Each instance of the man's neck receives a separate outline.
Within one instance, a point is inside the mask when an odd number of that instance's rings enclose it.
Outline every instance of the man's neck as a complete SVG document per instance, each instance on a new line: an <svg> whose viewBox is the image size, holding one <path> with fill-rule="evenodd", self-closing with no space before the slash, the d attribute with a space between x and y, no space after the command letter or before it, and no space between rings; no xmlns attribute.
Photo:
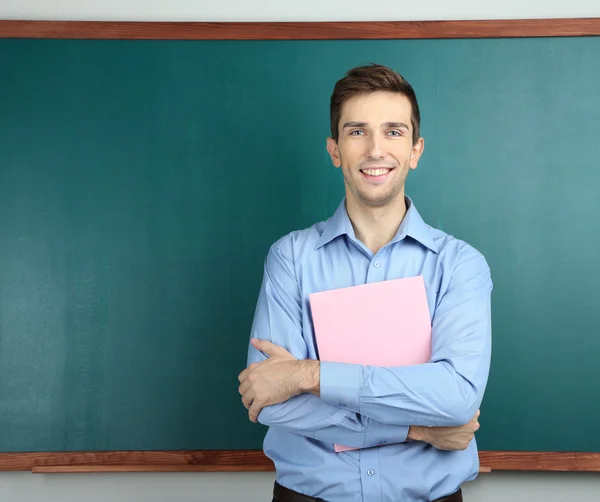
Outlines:
<svg viewBox="0 0 600 502"><path fill-rule="evenodd" d="M354 230L356 237L370 249L373 253L377 253L380 249L392 240L396 234L405 216L407 209L404 198L404 194L399 194L394 201L383 207L369 207L357 201L353 198L346 197L346 209Z"/></svg>

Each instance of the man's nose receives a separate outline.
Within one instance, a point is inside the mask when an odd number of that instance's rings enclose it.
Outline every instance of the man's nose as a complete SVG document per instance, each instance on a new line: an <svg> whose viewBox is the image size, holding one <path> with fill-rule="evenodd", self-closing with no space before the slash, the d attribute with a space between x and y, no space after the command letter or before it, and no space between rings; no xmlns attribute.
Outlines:
<svg viewBox="0 0 600 502"><path fill-rule="evenodd" d="M367 153L369 158L376 159L380 159L385 158L385 154L383 142L383 138L379 138L381 137L374 135L369 138L368 149Z"/></svg>

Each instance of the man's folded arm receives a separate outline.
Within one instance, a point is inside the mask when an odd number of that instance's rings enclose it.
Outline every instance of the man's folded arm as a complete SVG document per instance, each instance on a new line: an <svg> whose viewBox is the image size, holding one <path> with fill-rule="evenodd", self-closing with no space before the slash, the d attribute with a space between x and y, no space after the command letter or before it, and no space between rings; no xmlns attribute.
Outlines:
<svg viewBox="0 0 600 502"><path fill-rule="evenodd" d="M285 402L263 408L258 415L258 421L266 426L282 428L288 431L325 442L341 444L351 447L367 447L387 443L396 443L406 441L409 429L408 425L394 424L385 424L334 404L328 404L313 394L302 394L292 398ZM252 326L251 337L269 341L284 348L299 360L308 359L308 350L302 334L302 301L292 261L282 253L278 245L273 245L270 250L266 260L263 279ZM249 343L247 365L263 361L268 357Z"/></svg>
<svg viewBox="0 0 600 502"><path fill-rule="evenodd" d="M490 305L492 286L489 268L484 258L472 248L465 246L459 255L447 290L438 302L432 322L432 357L430 363L411 366L386 368L325 362L320 364L320 397L325 402L338 405L344 404L346 408L383 423L425 426L457 426L465 424L475 415L481 403L489 372L491 349L491 320Z"/></svg>

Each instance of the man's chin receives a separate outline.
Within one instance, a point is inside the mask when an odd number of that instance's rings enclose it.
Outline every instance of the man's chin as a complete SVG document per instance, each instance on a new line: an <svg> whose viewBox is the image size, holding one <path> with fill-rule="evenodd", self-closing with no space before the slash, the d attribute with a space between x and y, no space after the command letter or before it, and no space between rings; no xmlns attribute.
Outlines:
<svg viewBox="0 0 600 502"><path fill-rule="evenodd" d="M362 205L368 207L376 208L388 206L396 203L400 199L404 199L402 189L397 190L386 190L385 192L381 191L380 193L368 193L363 190L359 190L354 194L358 202Z"/></svg>
<svg viewBox="0 0 600 502"><path fill-rule="evenodd" d="M383 194L367 194L359 192L357 195L358 202L362 205L368 207L374 208L378 208L385 207L392 204L396 202L398 198L402 197L401 193L399 192Z"/></svg>

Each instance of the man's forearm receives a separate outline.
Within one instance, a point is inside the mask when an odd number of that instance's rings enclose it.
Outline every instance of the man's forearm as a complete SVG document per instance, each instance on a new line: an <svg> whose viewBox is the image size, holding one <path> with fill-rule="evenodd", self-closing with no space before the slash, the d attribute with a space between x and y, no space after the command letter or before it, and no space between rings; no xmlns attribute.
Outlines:
<svg viewBox="0 0 600 502"><path fill-rule="evenodd" d="M465 378L446 362L440 362L403 367L385 368L335 364L332 368L330 363L321 365L321 383L326 382L326 386L321 385L320 392L321 399L330 404L338 405L343 404L346 408L381 422L408 425L441 426L455 426L465 424L479 407L483 395L485 375L469 380Z"/></svg>
<svg viewBox="0 0 600 502"><path fill-rule="evenodd" d="M407 438L408 427L379 423L366 417L361 416L349 410L345 410L325 403L315 396L308 393L304 393L285 402L263 408L257 418L260 423L269 427L280 428L292 433L319 440L324 442L341 444L345 446L361 448L387 444L404 442Z"/></svg>
<svg viewBox="0 0 600 502"><path fill-rule="evenodd" d="M298 393L309 393L318 397L320 396L320 383L321 365L318 360L302 360L298 361L297 384ZM421 425L431 426L435 424L434 420L429 417L423 424L412 425L409 431L407 439L424 440ZM464 425L474 413L474 411L467 416L469 417L459 418L454 417L457 413L452 414L446 422L439 425L452 426ZM361 411L363 415L384 423L391 423L390 421L384 420L379 420L385 417L371 416L367 409ZM358 412L360 411L349 404L348 409ZM439 403L433 403L432 407L440 408ZM395 422L395 424L408 426L408 424L399 422ZM370 368L371 371L377 371L379 368ZM394 403L385 403L389 406L393 407ZM465 395L464 391L462 392L453 391ZM387 371L394 371L391 367ZM440 382L441 378L436 381ZM431 370L435 370L432 366ZM447 394L451 394L450 390ZM478 403L475 407L477 409Z"/></svg>
<svg viewBox="0 0 600 502"><path fill-rule="evenodd" d="M439 449L446 450L461 450L467 447L479 425L476 416L471 423L458 427L427 427L415 425L406 428L406 440L424 442L428 443ZM348 438L347 446L360 446L362 440L362 446L378 446L383 444L402 442L405 440L392 425L388 431L385 424L377 424L374 420L354 415L350 421L346 414L343 419L347 426L354 428L352 432L346 430L345 434ZM311 400L307 394L319 395L320 362L313 360L299 361L299 392L304 394L310 403L319 403L318 410L325 403ZM316 438L331 437L332 433L340 436L343 430L336 426L332 428L326 427L311 432L310 436ZM377 428L376 439L373 434L369 434L369 429L374 432ZM336 411L337 420L341 418L340 411ZM307 433L296 430L296 433L307 435ZM315 410L308 413L314 418ZM305 403L303 413L308 411ZM329 421L331 417L326 417L324 421ZM347 422L354 422L352 425Z"/></svg>

